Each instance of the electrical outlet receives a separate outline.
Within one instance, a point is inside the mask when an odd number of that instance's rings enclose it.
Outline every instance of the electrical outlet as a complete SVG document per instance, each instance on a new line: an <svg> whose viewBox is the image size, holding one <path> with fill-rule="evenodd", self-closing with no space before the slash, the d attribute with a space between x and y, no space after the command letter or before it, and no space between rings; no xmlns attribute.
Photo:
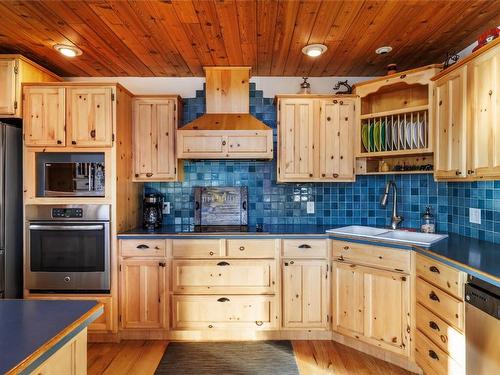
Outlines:
<svg viewBox="0 0 500 375"><path fill-rule="evenodd" d="M308 201L307 204L307 214L314 214L315 212L315 203L310 201Z"/></svg>
<svg viewBox="0 0 500 375"><path fill-rule="evenodd" d="M470 223L481 224L481 209L471 208L469 208L469 221Z"/></svg>
<svg viewBox="0 0 500 375"><path fill-rule="evenodd" d="M163 207L163 214L166 215L170 214L171 209L171 205L170 202L164 202Z"/></svg>

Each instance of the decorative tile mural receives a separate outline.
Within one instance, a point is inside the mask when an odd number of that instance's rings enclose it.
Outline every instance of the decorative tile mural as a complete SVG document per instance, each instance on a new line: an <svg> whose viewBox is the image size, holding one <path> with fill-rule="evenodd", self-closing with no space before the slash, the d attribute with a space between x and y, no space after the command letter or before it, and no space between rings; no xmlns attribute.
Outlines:
<svg viewBox="0 0 500 375"><path fill-rule="evenodd" d="M402 227L419 228L422 214L426 206L430 205L437 220L437 230L443 232L449 231L500 243L500 182L456 183L436 183L431 174L371 176L358 176L355 183L325 183L277 184L276 179L276 159L269 161L184 161L184 181L175 183L149 183L145 185L146 192L154 191L161 192L172 205L171 214L166 216L164 224L193 224L193 186L248 186L249 204L249 225L264 224L306 224L333 225L354 224L384 226L389 225L392 208L392 190L387 207L381 207L379 201L387 181L395 179L398 189L398 213L404 217ZM256 90L254 84L250 84L250 110L252 114L273 128L276 143L276 110L272 98L263 98L262 91ZM190 122L205 112L204 90L198 90L195 98L184 99L184 123ZM468 207L482 208L482 225L468 223ZM315 202L315 214L307 214L307 202Z"/></svg>

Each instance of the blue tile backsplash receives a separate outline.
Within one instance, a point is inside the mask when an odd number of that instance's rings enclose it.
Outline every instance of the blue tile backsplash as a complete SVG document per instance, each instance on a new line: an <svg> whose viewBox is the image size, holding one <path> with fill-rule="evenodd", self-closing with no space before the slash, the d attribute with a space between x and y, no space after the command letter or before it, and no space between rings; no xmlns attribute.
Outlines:
<svg viewBox="0 0 500 375"><path fill-rule="evenodd" d="M184 161L184 181L173 183L146 183L145 192L161 192L172 205L171 214L165 217L164 224L193 224L193 186L248 186L249 202L249 223L252 227L257 224L312 224L327 225L354 224L384 226L389 225L392 207L392 195L387 206L383 208L378 204L386 182L393 178L396 182L399 194L398 213L404 217L403 227L419 228L421 215L426 206L430 204L437 220L437 230L441 232L452 232L500 243L500 182L446 183L436 183L431 174L358 176L355 183L324 183L276 184L276 159L269 161ZM264 98L262 91L255 89L255 84L250 83L250 113L273 128L276 143L276 109L271 98ZM197 90L195 98L184 99L184 125L205 113L204 90ZM469 224L469 207L482 208L482 224ZM306 206L308 201L315 202L315 214L307 214Z"/></svg>

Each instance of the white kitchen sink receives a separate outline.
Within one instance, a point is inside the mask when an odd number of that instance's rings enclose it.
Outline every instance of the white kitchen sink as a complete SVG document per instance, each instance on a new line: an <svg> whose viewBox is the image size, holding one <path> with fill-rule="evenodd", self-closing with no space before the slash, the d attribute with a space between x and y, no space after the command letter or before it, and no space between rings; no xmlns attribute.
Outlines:
<svg viewBox="0 0 500 375"><path fill-rule="evenodd" d="M388 232L388 229L379 228L364 226L351 225L353 226L348 226L329 230L325 231L328 233L346 235L368 236L369 237L377 236L384 233Z"/></svg>
<svg viewBox="0 0 500 375"><path fill-rule="evenodd" d="M402 243L407 244L411 244L424 247L429 247L438 242L448 237L448 235L434 234L415 232L400 230L394 230L364 226L353 225L334 229L326 230L327 233L335 234L354 238L377 239L382 239L386 242Z"/></svg>
<svg viewBox="0 0 500 375"><path fill-rule="evenodd" d="M444 239L448 237L448 235L434 234L417 232L413 232L401 230L391 230L387 232L382 234L376 237L387 239L397 240L399 242L403 242L426 247L430 247L431 245Z"/></svg>

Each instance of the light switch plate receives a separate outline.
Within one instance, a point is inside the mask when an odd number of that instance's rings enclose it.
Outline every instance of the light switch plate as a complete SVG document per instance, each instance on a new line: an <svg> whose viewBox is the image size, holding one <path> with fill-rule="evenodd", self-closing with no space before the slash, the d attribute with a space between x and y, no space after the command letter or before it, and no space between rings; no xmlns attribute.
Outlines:
<svg viewBox="0 0 500 375"><path fill-rule="evenodd" d="M308 202L307 203L307 214L314 214L315 212L315 203L310 201Z"/></svg>
<svg viewBox="0 0 500 375"><path fill-rule="evenodd" d="M163 214L166 215L170 214L171 209L170 204L170 202L164 202L163 207Z"/></svg>
<svg viewBox="0 0 500 375"><path fill-rule="evenodd" d="M471 208L469 208L469 221L470 223L481 224L481 209Z"/></svg>

